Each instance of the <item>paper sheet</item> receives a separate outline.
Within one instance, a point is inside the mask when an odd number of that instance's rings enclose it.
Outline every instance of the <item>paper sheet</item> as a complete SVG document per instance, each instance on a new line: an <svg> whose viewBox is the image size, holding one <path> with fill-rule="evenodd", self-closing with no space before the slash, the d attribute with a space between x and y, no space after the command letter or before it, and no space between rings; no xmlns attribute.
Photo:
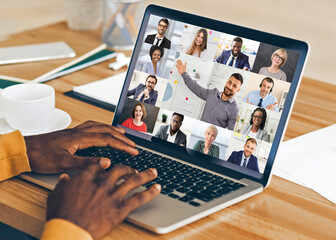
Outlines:
<svg viewBox="0 0 336 240"><path fill-rule="evenodd" d="M97 81L83 85L79 86L73 88L74 91L90 97L99 100L116 106L118 103L121 92L124 82L126 76L126 72L123 72L123 73L116 75Z"/></svg>
<svg viewBox="0 0 336 240"><path fill-rule="evenodd" d="M275 161L275 169L274 174L310 188L334 203L336 203L336 124L331 126L330 126L287 141L281 144Z"/></svg>

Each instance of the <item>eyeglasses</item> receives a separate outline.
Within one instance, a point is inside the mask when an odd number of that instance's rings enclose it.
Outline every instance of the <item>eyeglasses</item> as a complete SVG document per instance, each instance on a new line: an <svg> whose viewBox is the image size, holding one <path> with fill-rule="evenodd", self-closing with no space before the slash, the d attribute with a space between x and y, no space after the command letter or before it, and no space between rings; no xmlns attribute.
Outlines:
<svg viewBox="0 0 336 240"><path fill-rule="evenodd" d="M281 57L277 54L275 54L274 57L275 57L283 61L284 61L284 58Z"/></svg>
<svg viewBox="0 0 336 240"><path fill-rule="evenodd" d="M167 29L168 26L166 25L158 24L158 25L160 28Z"/></svg>
<svg viewBox="0 0 336 240"><path fill-rule="evenodd" d="M151 81L147 81L147 83L155 85L153 84L156 84L156 82Z"/></svg>
<svg viewBox="0 0 336 240"><path fill-rule="evenodd" d="M173 119L171 121L175 123L180 125L181 123L182 125L182 121L177 121Z"/></svg>
<svg viewBox="0 0 336 240"><path fill-rule="evenodd" d="M252 116L253 118L262 119L263 117L264 116L259 116L254 115Z"/></svg>

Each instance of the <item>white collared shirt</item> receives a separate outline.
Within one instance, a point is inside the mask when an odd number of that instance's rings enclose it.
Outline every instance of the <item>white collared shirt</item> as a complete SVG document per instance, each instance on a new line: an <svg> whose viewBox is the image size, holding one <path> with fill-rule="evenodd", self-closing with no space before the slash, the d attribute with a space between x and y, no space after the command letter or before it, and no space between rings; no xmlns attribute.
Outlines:
<svg viewBox="0 0 336 240"><path fill-rule="evenodd" d="M233 67L235 67L237 57L238 56L234 57L233 56L231 52L230 55L225 65L227 65L228 66L231 61L232 57L235 58L233 60L232 68Z"/></svg>
<svg viewBox="0 0 336 240"><path fill-rule="evenodd" d="M159 38L160 40L158 47L159 46L162 44L163 40L164 37L160 38L156 37L158 36L156 35L154 40L153 45L156 45L156 43L158 40Z"/></svg>
<svg viewBox="0 0 336 240"><path fill-rule="evenodd" d="M240 166L242 167L244 163L244 160L245 158L247 159L246 164L246 169L249 161L249 159L250 157L247 158L245 156L245 154L243 153L241 162Z"/></svg>
<svg viewBox="0 0 336 240"><path fill-rule="evenodd" d="M140 101L140 100L144 93L146 89L145 87L144 89L138 96L135 100ZM143 101L144 101L148 99L149 99L149 94L147 97L146 95L143 99Z"/></svg>
<svg viewBox="0 0 336 240"><path fill-rule="evenodd" d="M175 143L175 141L177 134L179 130L173 135L171 137L170 131L170 127L169 125L167 132L168 137L167 140L168 141L172 143Z"/></svg>

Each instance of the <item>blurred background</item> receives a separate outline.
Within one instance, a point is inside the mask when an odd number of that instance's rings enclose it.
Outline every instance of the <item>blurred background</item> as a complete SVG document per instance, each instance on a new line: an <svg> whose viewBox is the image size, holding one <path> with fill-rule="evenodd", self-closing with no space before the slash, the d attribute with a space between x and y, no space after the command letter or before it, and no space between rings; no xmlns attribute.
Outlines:
<svg viewBox="0 0 336 240"><path fill-rule="evenodd" d="M332 0L322 0L318 1L310 0L285 0L281 1L267 0L257 0L252 2L245 0L226 1L220 0L186 0L182 1L176 0L145 0L142 9L146 6L151 3L173 8L240 25L303 40L309 42L311 49L310 56L303 76L333 84L336 84L335 76L336 72L333 55L336 51L336 29L334 25L336 21L336 15L333 13L336 8L336 1ZM64 0L36 0L32 1L18 0L0 0L0 40L8 38L11 34L61 21L66 19L64 7Z"/></svg>

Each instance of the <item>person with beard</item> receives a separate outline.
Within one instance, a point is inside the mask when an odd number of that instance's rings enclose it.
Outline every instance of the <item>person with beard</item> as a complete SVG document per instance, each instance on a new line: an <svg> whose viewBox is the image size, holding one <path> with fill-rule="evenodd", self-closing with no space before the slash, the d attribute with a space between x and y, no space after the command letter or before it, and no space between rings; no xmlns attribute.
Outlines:
<svg viewBox="0 0 336 240"><path fill-rule="evenodd" d="M221 55L216 58L215 61L222 64L230 66L249 71L251 70L249 63L249 57L241 52L241 50L243 42L242 38L238 37L235 37L232 42L231 46L231 50L226 50L222 51Z"/></svg>
<svg viewBox="0 0 336 240"><path fill-rule="evenodd" d="M169 25L169 20L164 18L160 20L158 24L158 30L157 34L147 35L146 40L145 38L145 43L147 43L165 48L170 49L171 45L171 41L165 37L165 33Z"/></svg>
<svg viewBox="0 0 336 240"><path fill-rule="evenodd" d="M241 87L243 83L243 78L241 74L237 73L233 73L226 82L223 92L220 92L217 88L211 89L207 89L202 87L186 73L187 63L183 64L181 60L178 60L176 66L184 81L188 88L197 96L206 102L203 113L200 120L215 125L233 130L235 125L236 120L239 111L237 103L234 98L234 95L239 92Z"/></svg>
<svg viewBox="0 0 336 240"><path fill-rule="evenodd" d="M257 141L253 138L248 138L246 141L244 146L244 150L240 151L233 151L227 161L245 168L253 170L259 173L259 169L258 164L257 157L253 155L256 149L257 145Z"/></svg>
<svg viewBox="0 0 336 240"><path fill-rule="evenodd" d="M140 83L137 87L127 92L127 96L134 96L133 99L138 101L153 105L155 105L155 104L157 100L158 94L154 89L155 86L157 82L157 79L155 75L150 75L146 78L145 85Z"/></svg>
<svg viewBox="0 0 336 240"><path fill-rule="evenodd" d="M186 136L180 129L184 119L184 115L174 112L170 121L170 125L162 125L158 130L154 136L159 138L185 147L187 145L187 141Z"/></svg>
<svg viewBox="0 0 336 240"><path fill-rule="evenodd" d="M279 110L277 100L271 93L274 87L274 81L269 77L265 77L262 81L259 86L261 90L258 90L250 91L247 95L243 100L243 102L249 103L263 108L274 111L279 112Z"/></svg>

